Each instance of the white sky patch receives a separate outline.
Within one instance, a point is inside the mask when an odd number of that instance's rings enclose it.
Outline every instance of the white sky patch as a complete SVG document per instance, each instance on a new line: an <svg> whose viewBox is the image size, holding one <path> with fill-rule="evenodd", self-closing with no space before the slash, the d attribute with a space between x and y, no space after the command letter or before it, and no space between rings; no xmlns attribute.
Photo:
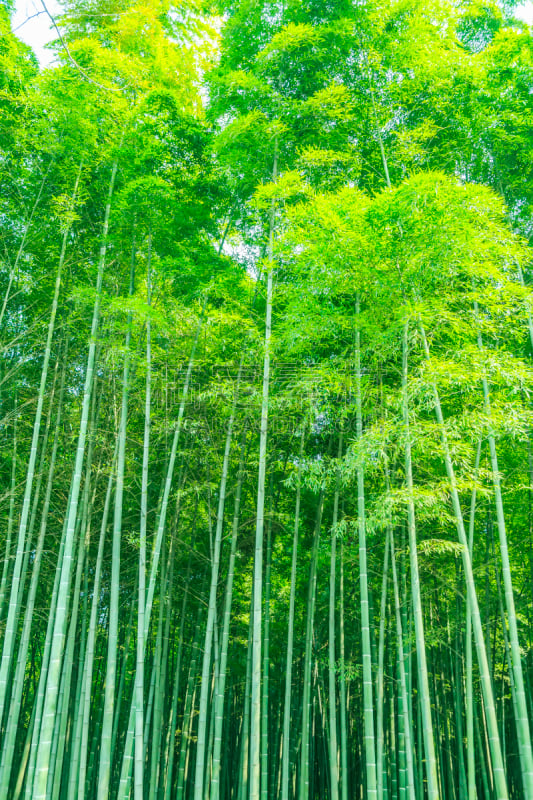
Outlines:
<svg viewBox="0 0 533 800"><path fill-rule="evenodd" d="M529 24L533 24L533 2L525 2L518 6L513 14L518 18Z"/></svg>
<svg viewBox="0 0 533 800"><path fill-rule="evenodd" d="M44 48L46 44L58 38L49 16L45 13L44 8L40 0L16 0L14 14L12 20L12 28L16 36L32 48L42 67L49 66L55 59L54 53L49 49ZM61 13L61 8L57 0L46 0L46 6L52 15Z"/></svg>

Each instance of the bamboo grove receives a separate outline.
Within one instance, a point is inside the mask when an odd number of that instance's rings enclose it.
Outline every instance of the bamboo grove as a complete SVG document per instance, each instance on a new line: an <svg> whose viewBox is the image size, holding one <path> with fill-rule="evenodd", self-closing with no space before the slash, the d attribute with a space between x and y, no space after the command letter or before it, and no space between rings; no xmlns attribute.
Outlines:
<svg viewBox="0 0 533 800"><path fill-rule="evenodd" d="M67 0L57 21L56 62L44 70L11 28L11 7L0 2L0 350L0 799L5 800L505 800L533 800L533 375L532 212L533 34L513 16L513 3L413 0L237 0L172 2L168 0Z"/></svg>

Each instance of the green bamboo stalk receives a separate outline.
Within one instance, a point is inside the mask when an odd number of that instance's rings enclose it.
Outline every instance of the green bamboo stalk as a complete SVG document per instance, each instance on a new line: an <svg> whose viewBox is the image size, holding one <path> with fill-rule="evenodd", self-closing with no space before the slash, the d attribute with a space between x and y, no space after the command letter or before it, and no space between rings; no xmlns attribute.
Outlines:
<svg viewBox="0 0 533 800"><path fill-rule="evenodd" d="M156 646L152 668L152 685L151 689L153 710L152 723L150 771L150 780L148 790L150 800L154 800L158 776L162 719L161 686L164 682L163 673L165 658L164 632L165 628L165 609L167 597L169 566L168 562L163 564L159 597L158 622L156 640ZM148 756L150 738L146 733L145 748ZM151 715L147 712L147 723Z"/></svg>
<svg viewBox="0 0 533 800"><path fill-rule="evenodd" d="M151 392L151 373L152 367L150 306L151 308L151 266L152 238L150 232L148 240L148 257L146 283L148 313L146 323L146 360L145 403L141 489L141 502L139 552L137 642L135 682L135 734L134 757L134 800L144 800L144 741L143 737L144 721L144 656L145 642L144 637L146 590L146 551L147 529L150 440Z"/></svg>
<svg viewBox="0 0 533 800"><path fill-rule="evenodd" d="M127 677L132 673L129 667L129 661L132 654L131 649L131 644L134 633L134 626L133 621L135 608L132 602L129 607L128 619L125 628L124 643L121 649L121 654L120 677L117 690L116 705L116 711L114 717L111 745L111 762L112 766L116 765L115 755L119 742L123 740L124 736L123 731L123 726L118 727L121 720L121 712L123 700L127 696L131 701L132 693L125 691ZM136 581L133 587L133 596L135 596L138 590ZM134 676L128 688L134 690ZM113 774L110 780L113 781ZM132 762L130 767L133 768Z"/></svg>
<svg viewBox="0 0 533 800"><path fill-rule="evenodd" d="M345 655L344 614L344 544L341 538L340 562L339 603L339 621L340 655L339 665L340 673L340 690L339 694L340 704L341 759L341 800L348 800L348 761L347 728L347 695L346 688Z"/></svg>
<svg viewBox="0 0 533 800"><path fill-rule="evenodd" d="M55 409L54 402L58 371L61 360L65 366L65 361L68 351L68 340L64 336L62 341L57 350L59 354L56 360L50 393L47 415L43 434L39 464L36 475L37 478L33 494L32 507L27 532L27 540L20 581L19 594L20 601L23 601L29 562L32 549L33 535L36 523L43 478L46 472L45 467L47 452L47 445L52 419L52 413Z"/></svg>
<svg viewBox="0 0 533 800"><path fill-rule="evenodd" d="M88 437L89 442L85 473L79 541L77 559L77 566L65 654L63 661L55 724L54 728L47 788L47 796L52 800L57 800L60 791L63 769L63 759L65 749L70 706L70 690L74 658L74 652L79 606L82 573L85 562L85 555L89 546L93 506L96 491L94 487L91 498L91 479L95 441L96 422L101 402L94 394ZM78 707L75 708L76 726L78 716Z"/></svg>
<svg viewBox="0 0 533 800"><path fill-rule="evenodd" d="M100 636L98 640L99 649L96 658L96 666L95 687L93 696L93 700L95 700L94 717L92 721L92 736L88 747L88 751L86 775L87 794L94 797L97 785L98 763L98 744L101 732L101 724L103 713L103 683L105 671L105 657L106 643ZM107 614L100 620L105 630Z"/></svg>
<svg viewBox="0 0 533 800"><path fill-rule="evenodd" d="M218 626L215 622L214 632L213 655L213 663L211 679L211 686L209 708L210 706L209 725L209 730L208 743L206 751L207 758L206 759L205 784L207 793L212 780L212 761L214 742L214 718L213 714L216 688L219 678L219 641Z"/></svg>
<svg viewBox="0 0 533 800"><path fill-rule="evenodd" d="M483 696L497 800L508 800L508 794L494 702L492 686L482 625L467 539L464 524L455 474L450 452L441 404L436 382L432 383L437 421L439 425L444 452L446 470L451 490L452 504L456 521L459 540L462 546L462 556L467 588L467 598L470 605L474 636L479 665ZM424 328L420 321L419 327L426 360L431 363L430 352Z"/></svg>
<svg viewBox="0 0 533 800"><path fill-rule="evenodd" d="M155 716L157 721L156 726L156 733L153 738L152 749L152 774L150 786L150 792L152 799L161 795L164 790L165 749L162 745L164 721L163 707L167 689L167 674L170 658L169 654L170 642L170 627L172 616L172 597L174 582L175 547L179 522L181 494L179 490L177 496L175 517L171 532L171 546L169 554L169 562L165 571L168 576L166 584L165 605L165 625L163 635L163 650L159 683L156 689Z"/></svg>
<svg viewBox="0 0 533 800"><path fill-rule="evenodd" d="M246 435L246 427L243 432L235 497L230 550L223 617L223 628L221 642L219 676L215 692L213 764L210 794L210 800L219 800L220 794L220 781L222 734L224 715L224 704L231 615L234 576L240 514L240 508L244 475L244 466ZM165 800L171 800L168 796Z"/></svg>
<svg viewBox="0 0 533 800"><path fill-rule="evenodd" d="M256 538L254 558L254 589L253 630L251 704L251 791L250 800L259 800L260 794L261 691L262 597L262 588L264 517L264 506L268 417L268 402L270 363L269 345L271 332L272 284L272 270L269 268L267 278L267 316L265 334L265 346L260 446L256 522Z"/></svg>
<svg viewBox="0 0 533 800"><path fill-rule="evenodd" d="M467 795L470 800L476 800L475 753L474 728L473 674L472 653L472 631L471 608L468 602L466 608L466 627L465 660L466 681L465 692L466 722L467 752ZM481 455L482 440L480 440L477 447L474 470L474 484L471 499L468 538L468 547L471 561L473 554L473 549L477 488L477 479Z"/></svg>
<svg viewBox="0 0 533 800"><path fill-rule="evenodd" d="M402 390L403 419L405 431L405 462L406 482L408 493L408 530L412 596L419 679L419 688L422 711L424 748L425 752L428 795L430 800L439 800L439 788L431 709L431 704L425 646L424 626L421 599L417 552L415 511L413 495L413 479L412 470L409 401L407 383L408 361L408 321L403 327Z"/></svg>
<svg viewBox="0 0 533 800"><path fill-rule="evenodd" d="M248 644L247 651L245 689L243 701L244 709L242 715L242 719L240 743L240 758L239 779L237 795L237 800L248 800L249 794L249 778L250 744L251 692L252 670L252 649L253 643L252 639L253 623L253 597L251 603L248 633Z"/></svg>
<svg viewBox="0 0 533 800"><path fill-rule="evenodd" d="M468 800L467 785L467 778L465 764L463 710L464 706L463 697L463 664L461 652L461 638L459 630L459 621L461 617L460 586L460 566L456 563L457 588L456 593L456 618L458 622L452 648L451 636L449 632L449 661L453 693L451 699L454 707L455 725L455 749L458 754L459 794L459 800Z"/></svg>
<svg viewBox="0 0 533 800"><path fill-rule="evenodd" d="M144 645L146 651L146 643L149 627L162 544L168 506L184 413L198 341L204 318L207 297L204 302L196 330L190 355L185 379L182 390L180 405L172 442L170 456L166 474L153 547L149 581L144 612ZM136 713L134 696L131 703L118 795L119 800L123 800L129 796L129 783L132 766L135 731L135 721Z"/></svg>
<svg viewBox="0 0 533 800"><path fill-rule="evenodd" d="M85 657L88 635L89 578L89 566L90 560L88 556L85 560L83 586L83 599L79 641L80 645L77 660L76 686L73 700L74 704L73 718L69 734L70 745L67 760L68 765L65 783L65 792L71 791L71 787L75 790L76 782L79 771L80 748L81 738L81 728L83 721L84 687L85 689L84 675Z"/></svg>
<svg viewBox="0 0 533 800"><path fill-rule="evenodd" d="M390 781L391 795L396 800L399 796L398 786L397 763L398 744L397 729L396 727L397 723L394 704L394 694L390 700L389 706L390 712L389 756L390 766Z"/></svg>
<svg viewBox="0 0 533 800"><path fill-rule="evenodd" d="M25 775L28 763L31 744L37 709L37 705L34 701L33 705L32 712L26 735L24 747L21 758L19 768L17 779L13 792L13 800L20 800Z"/></svg>
<svg viewBox="0 0 533 800"><path fill-rule="evenodd" d="M213 550L210 588L202 667L202 675L200 691L198 735L194 785L194 800L204 800L204 783L206 786L206 751L207 713L209 693L209 676L211 668L211 657L214 629L216 622L216 599L219 577L222 540L227 481L231 447L242 366L241 358L230 416L228 422L220 485L214 545Z"/></svg>
<svg viewBox="0 0 533 800"><path fill-rule="evenodd" d="M61 376L52 447L43 507L41 513L41 523L34 557L33 568L17 657L17 663L12 686L9 706L10 710L5 729L0 767L0 797L8 795L10 778L13 765L16 738L22 699L32 624L41 567L44 542L47 529L48 517L54 478L64 397L66 369L66 349ZM34 698L34 710L32 714L35 723L36 715L36 702Z"/></svg>
<svg viewBox="0 0 533 800"><path fill-rule="evenodd" d="M418 777L417 786L417 794L418 798L424 797L424 779L423 750L423 746L422 739L423 735L422 726L422 719L421 704L417 702L416 710L417 716L417 723L416 727L417 733L417 750L418 756L417 773Z"/></svg>
<svg viewBox="0 0 533 800"><path fill-rule="evenodd" d="M173 783L173 770L175 755L175 745L177 722L177 710L179 695L181 676L181 669L187 606L189 597L189 587L191 572L191 557L189 557L180 617L180 626L178 640L178 648L174 678L170 724L169 725L168 742L167 749L168 753L166 769L164 794L165 800L170 800Z"/></svg>
<svg viewBox="0 0 533 800"><path fill-rule="evenodd" d="M115 705L115 698L118 640L121 541L124 486L125 459L129 391L131 352L130 354L132 316L130 311L127 320L127 326L123 372L121 409L118 433L118 447L112 546L110 595L108 629L108 648L106 666L104 709L100 747L98 787L97 800L107 800L109 795L111 771L111 746ZM133 235L129 291L129 297L133 295L135 268L135 240Z"/></svg>
<svg viewBox="0 0 533 800"><path fill-rule="evenodd" d="M407 780L406 749L404 710L403 696L400 691L396 698L397 704L397 715L398 745L398 788L399 800L407 800ZM399 667L398 660L396 660L396 685L400 684L399 673Z"/></svg>
<svg viewBox="0 0 533 800"><path fill-rule="evenodd" d="M166 691L169 655L172 587L173 583L174 545L175 540L173 536L171 552L169 556L170 562L166 571L170 576L166 583L165 604L165 618L162 643L162 654L155 687L154 716L154 730L152 738L152 751L150 789L149 796L153 800L160 791L161 773L161 765L163 761L163 752L162 741L164 720L163 707Z"/></svg>
<svg viewBox="0 0 533 800"><path fill-rule="evenodd" d="M518 636L518 631L508 547L500 477L494 431L492 426L490 394L486 373L483 372L482 379L484 406L487 422L487 429L497 520L506 612L509 629L509 640L516 697L516 722L520 757L523 776L525 797L529 800L533 800L533 757L522 667L522 659ZM478 326L477 342L480 353L484 351L481 333ZM474 300L474 312L476 321L480 320L477 300Z"/></svg>
<svg viewBox="0 0 533 800"><path fill-rule="evenodd" d="M21 574L26 544L26 538L37 456L41 423L52 343L58 306L62 272L70 229L69 225L64 231L58 265L48 327L36 409L33 427L30 455L26 474L24 494L20 519L8 612L3 640L2 656L0 664L0 720L2 720L6 704L6 696L8 688L8 677L12 667L12 659L20 609L19 592L21 581ZM71 209L74 205L81 175L81 165L76 178L71 200ZM0 325L7 300L7 293L0 318ZM89 383L92 387L92 370ZM40 197L39 193L32 215ZM87 418L89 408L87 403Z"/></svg>
<svg viewBox="0 0 533 800"><path fill-rule="evenodd" d="M400 696L403 715L403 730L405 741L406 779L406 794L410 800L416 800L416 787L413 757L414 745L411 720L409 712L408 694L405 670L405 660L403 638L403 629L401 617L399 586L397 574L394 541L394 535L392 527L389 531L389 541L393 582L397 640L398 666L400 681Z"/></svg>
<svg viewBox="0 0 533 800"><path fill-rule="evenodd" d="M63 772L63 761L66 743L67 725L69 718L72 673L74 662L74 651L76 636L82 574L90 536L90 522L86 519L86 533L80 537L76 572L72 602L72 612L69 627L61 680L53 744L51 754L51 766L48 779L47 795L53 800L58 800Z"/></svg>
<svg viewBox="0 0 533 800"><path fill-rule="evenodd" d="M46 794L47 800L51 799L51 794L53 783L55 762L57 750L59 727L61 722L64 680L66 672L66 656L62 661L58 688L56 709L53 726L51 733L51 737L49 764L47 774L47 783ZM76 525L75 532L75 541L73 551L73 560L75 566L78 562L79 553L82 546L82 531L85 521L85 517L80 516ZM68 636L70 617L67 621L67 627L65 631L65 657L68 644ZM44 715L41 718L41 730L44 720ZM34 778L34 785L37 778L37 774L35 771ZM43 705L43 713L46 703L46 696ZM37 743L37 756L38 752L39 740ZM37 732L37 736L41 735Z"/></svg>
<svg viewBox="0 0 533 800"><path fill-rule="evenodd" d="M503 682L504 674L504 666L507 664L513 711L515 719L519 713L518 706L518 702L512 662L512 656L506 624L506 617L503 603L501 582L498 568L495 572L497 591L499 612L502 625L502 631L504 646L504 652L502 662L502 687L501 694L502 716L502 749L505 762L505 726L503 717L504 715L505 702ZM522 764L524 760L520 738L518 736L518 741L519 757ZM521 775L522 789L524 792L524 786L525 782L523 773ZM492 525L489 525L490 537L493 538Z"/></svg>
<svg viewBox="0 0 533 800"><path fill-rule="evenodd" d="M489 778L490 764L485 755L478 717L474 710L473 716L475 733L477 748L479 755L480 770L484 797L489 800L493 795L493 790L492 779L489 786Z"/></svg>
<svg viewBox="0 0 533 800"><path fill-rule="evenodd" d="M101 522L98 548L95 565L93 588L84 671L84 683L81 731L79 766L79 776L72 772L72 779L77 782L77 795L80 799L85 797L86 790L87 764L91 702L91 688L93 680L93 670L98 619L97 620L99 602L105 538L111 503L111 497L115 471L116 459L118 451L118 439L117 439L110 469ZM70 794L75 797L75 790L71 783Z"/></svg>
<svg viewBox="0 0 533 800"><path fill-rule="evenodd" d="M300 773L299 800L308 800L309 796L310 756L310 738L312 719L312 647L314 632L314 619L316 599L317 569L319 541L324 498L324 489L321 489L318 504L314 529L308 588L306 629L303 674L302 725L301 732Z"/></svg>
<svg viewBox="0 0 533 800"><path fill-rule="evenodd" d="M262 392L256 521L253 585L252 675L251 680L250 758L250 800L260 800L261 742L261 679L262 659L261 648L262 644L263 558L264 514L268 427L272 316L273 294L273 261L275 206L276 201L272 200L269 226L267 282ZM277 138L274 149L274 157L272 179L275 183L277 176Z"/></svg>
<svg viewBox="0 0 533 800"><path fill-rule="evenodd" d="M302 430L300 441L296 487L296 496L294 516L294 527L291 566L291 577L289 603L289 611L287 641L287 651L285 675L285 688L284 705L282 747L281 800L288 800L289 796L290 737L291 714L292 675L293 667L295 603L300 513L301 491L301 479L304 443L304 434Z"/></svg>
<svg viewBox="0 0 533 800"><path fill-rule="evenodd" d="M42 716L44 706L47 678L54 626L62 562L65 545L68 519L65 517L62 529L62 534L60 542L48 617L44 648L41 663L41 667L37 692L36 707L36 712L28 765L28 772L25 789L25 800L33 800L33 786ZM72 494L72 483L69 495L69 501Z"/></svg>
<svg viewBox="0 0 533 800"><path fill-rule="evenodd" d="M6 541L0 586L0 621L4 620L4 612L6 593L7 579L12 558L11 553L12 534L14 525L15 517L16 483L17 461L17 399L15 395L13 419L13 442L9 508Z"/></svg>
<svg viewBox="0 0 533 800"><path fill-rule="evenodd" d="M261 800L268 800L269 786L269 739L268 735L269 719L269 679L270 657L270 605L271 583L272 545L273 492L273 476L271 476L270 486L269 513L266 541L266 557L264 583L263 644L262 698L261 703Z"/></svg>
<svg viewBox="0 0 533 800"><path fill-rule="evenodd" d="M387 594L388 570L391 531L388 525L386 534L384 560L382 575L382 584L380 610L378 649L378 666L376 684L376 760L377 773L376 775L377 793L378 800L385 800L384 787L384 724L383 720L384 710L384 662ZM388 475L387 477L387 489L388 487Z"/></svg>
<svg viewBox="0 0 533 800"><path fill-rule="evenodd" d="M320 796L325 796L326 792L327 778L328 777L326 764L328 763L331 743L329 737L329 731L325 706L325 690L322 675L319 675L319 668L318 659L315 659L314 676L314 685L315 689L314 696L312 747L314 747L318 761L319 768L318 773L313 773L314 784L310 781L312 797L317 790L318 785ZM322 735L320 736L322 744L322 753L319 751L317 743L319 730ZM328 787L331 791L331 780ZM313 752L311 757L313 761Z"/></svg>
<svg viewBox="0 0 533 800"><path fill-rule="evenodd" d="M336 674L335 642L336 638L336 610L335 606L337 571L336 550L338 511L340 487L340 470L337 469L332 521L330 561L329 606L328 633L328 695L329 717L329 764L331 795L331 800L339 800L338 748L337 737L337 707ZM343 437L341 432L339 439L337 457L339 463L342 456Z"/></svg>
<svg viewBox="0 0 533 800"><path fill-rule="evenodd" d="M377 800L376 754L375 741L372 665L368 587L366 533L365 505L364 467L361 459L358 460L357 471L359 557L362 653L365 758L366 780L366 790L369 800ZM362 419L361 372L361 351L359 321L360 309L360 301L357 295L356 304L356 317L357 321L355 351L356 416L357 439L361 441L363 433Z"/></svg>
<svg viewBox="0 0 533 800"><path fill-rule="evenodd" d="M46 789L54 723L58 697L61 666L64 648L74 546L76 521L89 413L92 394L95 363L96 340L99 322L101 295L107 247L107 237L112 197L117 169L117 162L113 163L103 226L102 241L98 264L96 292L83 395L83 400L71 495L67 515L67 526L55 618L42 721L37 756L34 789L34 800L46 800Z"/></svg>
<svg viewBox="0 0 533 800"><path fill-rule="evenodd" d="M178 766L178 775L176 795L176 800L183 800L185 793L185 776L186 756L189 749L188 745L192 737L193 710L195 705L196 685L198 678L198 672L197 668L199 644L201 629L200 620L198 620L194 635L185 702L184 712L182 722L180 749L180 756Z"/></svg>

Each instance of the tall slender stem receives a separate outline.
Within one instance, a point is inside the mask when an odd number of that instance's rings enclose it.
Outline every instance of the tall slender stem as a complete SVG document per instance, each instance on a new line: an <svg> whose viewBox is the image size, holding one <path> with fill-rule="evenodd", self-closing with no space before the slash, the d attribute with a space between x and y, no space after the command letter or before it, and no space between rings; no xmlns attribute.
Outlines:
<svg viewBox="0 0 533 800"><path fill-rule="evenodd" d="M360 586L363 688L364 744L365 748L366 789L369 800L377 800L377 790L375 737L371 643L370 636L370 620L368 588L365 503L365 486L364 467L360 457L357 467L357 494L359 550L359 568ZM356 301L356 326L355 367L357 440L361 442L363 433L362 414L361 367L360 306L359 295Z"/></svg>
<svg viewBox="0 0 533 800"><path fill-rule="evenodd" d="M266 309L260 435L254 562L253 595L252 662L251 689L250 752L250 800L260 800L261 743L261 710L262 620L263 550L265 489L267 451L270 371L273 289L273 259L275 204L273 199L271 207L269 230ZM277 175L277 142L276 140L272 176L275 182Z"/></svg>

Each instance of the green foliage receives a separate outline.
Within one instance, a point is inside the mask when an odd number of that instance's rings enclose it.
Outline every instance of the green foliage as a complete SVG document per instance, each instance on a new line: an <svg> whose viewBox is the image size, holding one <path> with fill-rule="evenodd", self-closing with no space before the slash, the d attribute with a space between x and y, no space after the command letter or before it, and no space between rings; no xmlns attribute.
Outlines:
<svg viewBox="0 0 533 800"><path fill-rule="evenodd" d="M45 71L10 29L9 13L0 7L0 348L1 533L0 632L5 635L8 599L16 596L18 614L5 686L6 712L0 726L0 778L13 796L38 708L39 676L46 675L45 648L64 519L73 480L81 487L73 556L84 558L77 592L71 570L65 622L75 619L59 665L72 684L57 710L50 779L61 797L96 798L101 730L111 594L118 590L117 679L111 797L118 795L134 682L142 497L147 504L147 577L158 553L143 659L146 732L160 743L140 756L145 798L191 796L198 737L197 711L204 652L214 652L205 674L221 667L226 585L235 523L235 557L224 702L212 695L223 712L220 792L203 792L209 800L247 799L246 735L251 666L248 644L254 570L261 414L265 418L264 357L268 346L269 363L264 532L271 531L270 601L263 592L262 637L269 617L268 698L262 704L268 748L268 798L282 781L281 715L289 715L288 769L299 800L330 794L332 763L356 786L364 786L363 661L382 677L383 701L372 686L377 741L382 736L382 773L407 797L403 766L399 644L403 647L416 769L424 770L422 699L432 710L443 800L465 797L466 716L472 709L483 739L489 711L468 705L467 668L477 688L481 668L466 663L464 545L457 541L458 514L473 534L473 576L485 632L510 797L523 796L518 726L504 639L510 632L509 591L502 591L504 550L495 529L504 517L523 671L531 686L532 368L531 213L532 41L530 30L512 19L512 3L405 0L356 3L316 0L203 2L69 0L59 17L58 61ZM35 520L18 558L28 572L15 593L10 586L51 302L63 243L65 256L29 515ZM112 581L110 522L103 515L121 409L125 358L130 359L118 584ZM78 792L79 713L93 600L96 665L90 667L85 753L87 782ZM82 472L72 476L90 346L95 343L96 364ZM215 577L215 644L203 647L218 505L223 492L220 571ZM10 706L33 574L38 577L20 704ZM304 690L309 695L313 738L309 793L302 787L300 757ZM339 585L333 609L333 659L329 613L332 541L336 548L333 581L342 561L344 574L342 659ZM415 596L420 603L430 683L427 691L417 666L421 636L414 634ZM289 598L294 597L291 698L285 710ZM397 635L388 535L394 533L402 636ZM148 478L143 477L146 378L151 379ZM494 752L476 746L479 798ZM225 490L221 481L227 426L237 398ZM268 275L273 280L272 339L264 345ZM339 752L331 755L330 709L339 709ZM7 779L3 770L6 730L17 719ZM104 541L100 586L95 584L100 524ZM290 583L295 523L299 535L295 579ZM31 795L32 754L20 777ZM176 463L168 476L173 437L179 428ZM93 341L90 324L96 300L101 304ZM44 520L43 557L39 563L37 535ZM309 581L316 568L316 596L310 600ZM169 511L161 517L167 476ZM492 440L498 456L497 475L489 451ZM414 556L420 564L420 588L414 579ZM369 644L360 636L368 612ZM105 246L102 288L96 280ZM366 560L368 599L360 575ZM43 499L50 479L50 509ZM386 548L389 573L382 584ZM109 230L102 231L109 202Z"/></svg>

